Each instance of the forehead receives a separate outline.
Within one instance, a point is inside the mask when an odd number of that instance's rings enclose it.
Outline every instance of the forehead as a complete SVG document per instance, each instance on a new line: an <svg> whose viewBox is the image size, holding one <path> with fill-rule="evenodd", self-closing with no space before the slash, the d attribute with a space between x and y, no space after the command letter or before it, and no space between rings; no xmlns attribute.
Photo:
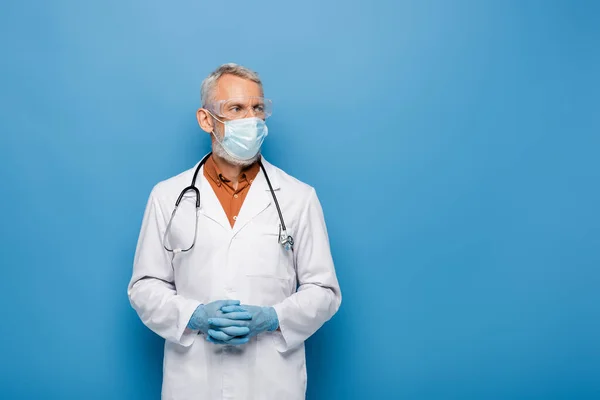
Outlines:
<svg viewBox="0 0 600 400"><path fill-rule="evenodd" d="M225 74L218 79L215 94L215 100L217 101L237 97L259 97L263 96L262 90L258 84L250 80L229 74Z"/></svg>

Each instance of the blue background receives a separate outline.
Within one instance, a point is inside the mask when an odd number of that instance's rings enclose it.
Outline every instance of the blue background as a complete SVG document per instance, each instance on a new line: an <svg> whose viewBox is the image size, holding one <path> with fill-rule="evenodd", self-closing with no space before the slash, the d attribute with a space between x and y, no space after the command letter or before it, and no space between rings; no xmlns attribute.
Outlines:
<svg viewBox="0 0 600 400"><path fill-rule="evenodd" d="M310 399L600 399L600 137L600 3L593 1L256 1L3 1L0 14L0 199L2 207L1 239L0 396L5 399L159 399L163 340L144 327L129 304L125 293L144 207L152 185L192 166L209 148L209 138L195 122L201 80L222 62L237 62L259 71L275 107L264 152L267 159L316 188L324 208L343 296L341 311L307 342Z"/></svg>

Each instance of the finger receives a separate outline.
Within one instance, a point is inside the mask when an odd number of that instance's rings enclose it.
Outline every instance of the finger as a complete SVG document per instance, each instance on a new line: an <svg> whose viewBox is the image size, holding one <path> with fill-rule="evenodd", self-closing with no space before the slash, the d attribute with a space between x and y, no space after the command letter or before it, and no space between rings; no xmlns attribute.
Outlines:
<svg viewBox="0 0 600 400"><path fill-rule="evenodd" d="M217 317L221 317L226 319L239 320L251 320L253 315L247 312L232 312L230 313L217 313Z"/></svg>
<svg viewBox="0 0 600 400"><path fill-rule="evenodd" d="M233 337L219 330L217 330L209 329L208 332L209 336L210 336L217 340L224 341L229 341L229 340L233 339Z"/></svg>
<svg viewBox="0 0 600 400"><path fill-rule="evenodd" d="M209 335L207 335L206 338L207 341L215 344L219 344L223 345L228 343L223 341L222 341L214 339L214 338Z"/></svg>
<svg viewBox="0 0 600 400"><path fill-rule="evenodd" d="M237 337L246 335L250 332L249 328L245 327L232 326L230 327L222 327L218 329L226 334L233 337Z"/></svg>
<svg viewBox="0 0 600 400"><path fill-rule="evenodd" d="M208 321L209 325L220 328L227 327L237 326L238 327L247 327L249 324L249 322L240 320L236 320L225 318L209 318Z"/></svg>
<svg viewBox="0 0 600 400"><path fill-rule="evenodd" d="M221 307L221 311L224 313L239 312L247 312L247 309L239 305L232 305L230 306L225 306Z"/></svg>

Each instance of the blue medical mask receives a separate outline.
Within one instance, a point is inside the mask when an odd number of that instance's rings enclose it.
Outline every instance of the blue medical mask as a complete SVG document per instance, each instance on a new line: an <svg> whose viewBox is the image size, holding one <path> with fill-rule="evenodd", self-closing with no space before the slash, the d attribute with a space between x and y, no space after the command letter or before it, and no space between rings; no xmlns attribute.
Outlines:
<svg viewBox="0 0 600 400"><path fill-rule="evenodd" d="M213 135L227 153L233 158L244 161L249 160L257 155L265 138L268 134L268 129L265 122L262 119L255 117L224 121L217 120L224 123L225 130L222 142L213 131Z"/></svg>

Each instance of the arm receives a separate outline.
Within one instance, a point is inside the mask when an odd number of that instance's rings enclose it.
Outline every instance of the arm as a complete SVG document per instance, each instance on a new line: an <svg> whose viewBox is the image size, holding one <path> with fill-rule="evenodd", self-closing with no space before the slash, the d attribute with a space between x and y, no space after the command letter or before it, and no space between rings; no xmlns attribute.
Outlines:
<svg viewBox="0 0 600 400"><path fill-rule="evenodd" d="M174 273L171 261L171 255L164 249L162 240L166 227L166 221L152 192L148 201L144 215L135 255L132 277L128 286L128 296L131 304L144 324L155 333L166 339L184 346L190 346L193 342L197 332L185 328L192 315L200 303L195 300L185 298L177 293L174 281Z"/></svg>
<svg viewBox="0 0 600 400"><path fill-rule="evenodd" d="M337 279L331 254L328 236L321 205L313 188L310 194L306 205L299 218L299 225L294 244L294 253L299 287L296 293L274 306L279 322L279 327L285 343L280 343L277 350L285 351L301 344L315 332L338 311L341 301L341 292Z"/></svg>

